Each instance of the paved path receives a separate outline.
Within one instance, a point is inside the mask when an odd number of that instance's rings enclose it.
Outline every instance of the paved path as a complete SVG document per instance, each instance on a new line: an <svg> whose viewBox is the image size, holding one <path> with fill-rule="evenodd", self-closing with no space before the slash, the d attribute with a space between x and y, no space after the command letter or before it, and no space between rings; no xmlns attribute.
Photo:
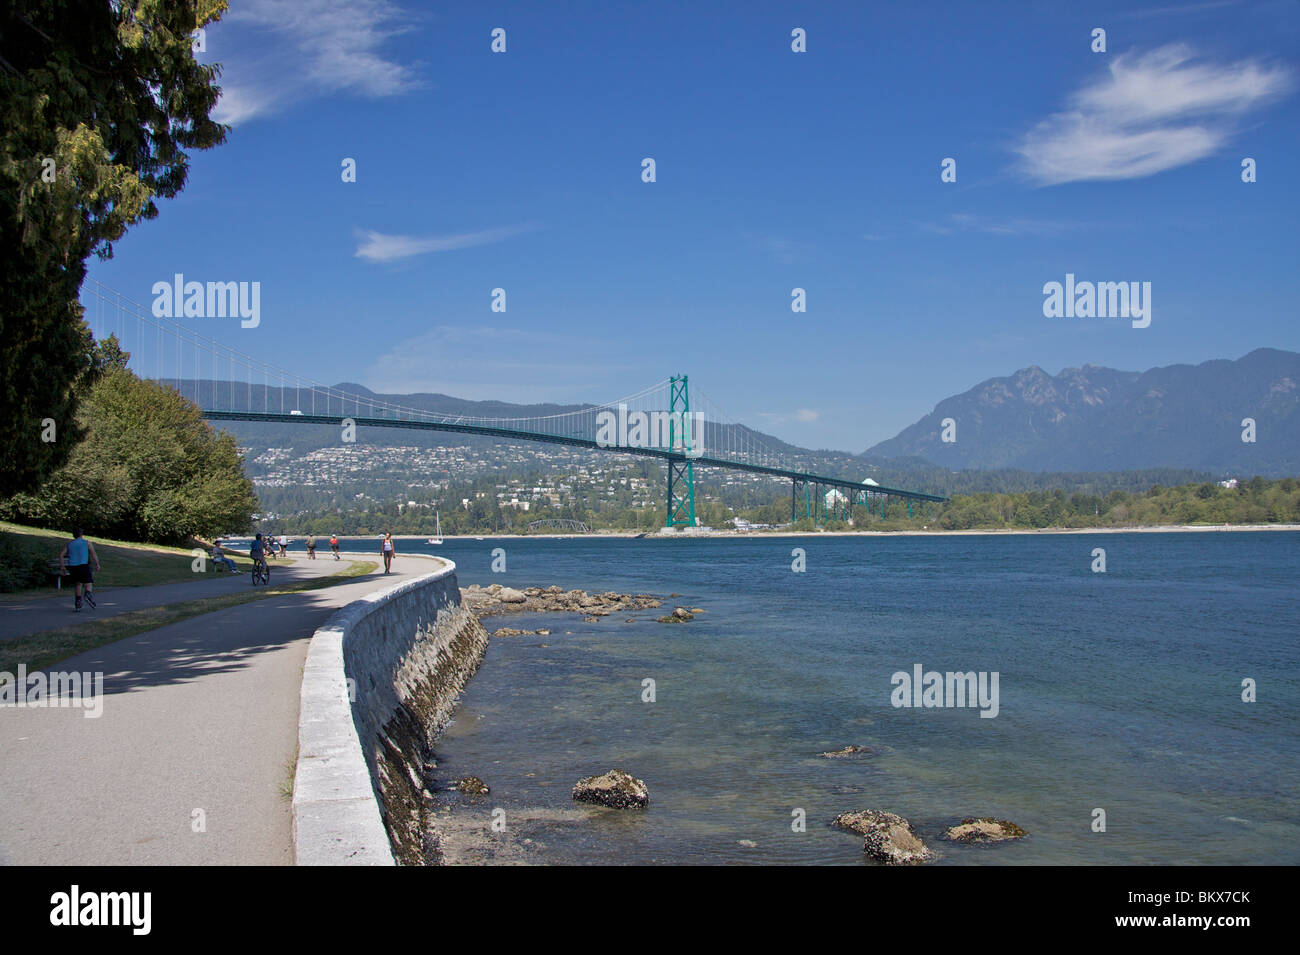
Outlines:
<svg viewBox="0 0 1300 955"><path fill-rule="evenodd" d="M74 587L68 582L55 597L43 592L25 599L0 603L0 640L76 624L89 616L106 617L126 612L194 599L247 590L252 586L249 570L241 573L207 573L190 582L172 583L133 587L95 587L95 596L98 606L94 611L85 606L79 614L74 608ZM272 584L282 584L334 572L340 565L329 556L311 561L304 556L270 561Z"/></svg>
<svg viewBox="0 0 1300 955"><path fill-rule="evenodd" d="M290 800L282 794L296 756L301 671L311 633L339 607L398 579L430 572L435 565L428 559L399 556L389 577L380 572L323 589L261 600L190 619L84 653L55 665L56 671L105 673L102 716L88 719L81 708L0 708L0 864L65 864L268 865L292 863ZM313 570L332 571L340 565L318 560ZM201 811L206 831L195 832L196 811Z"/></svg>

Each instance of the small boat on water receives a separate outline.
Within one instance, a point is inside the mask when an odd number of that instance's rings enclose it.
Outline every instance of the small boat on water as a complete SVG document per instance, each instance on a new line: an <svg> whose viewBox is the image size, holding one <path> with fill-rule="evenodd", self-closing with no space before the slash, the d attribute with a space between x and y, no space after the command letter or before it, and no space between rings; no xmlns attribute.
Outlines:
<svg viewBox="0 0 1300 955"><path fill-rule="evenodd" d="M440 513L436 511L435 513L436 521L436 528L435 537L427 539L426 544L433 545L441 545L442 543L440 524Z"/></svg>

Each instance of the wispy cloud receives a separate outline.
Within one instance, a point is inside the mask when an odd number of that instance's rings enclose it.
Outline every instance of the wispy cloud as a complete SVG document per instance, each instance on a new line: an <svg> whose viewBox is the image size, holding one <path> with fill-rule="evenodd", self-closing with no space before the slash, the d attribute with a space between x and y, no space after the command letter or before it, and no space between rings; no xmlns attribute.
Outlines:
<svg viewBox="0 0 1300 955"><path fill-rule="evenodd" d="M1222 147L1232 135L1236 119L1291 90L1293 72L1285 67L1248 59L1227 65L1199 62L1190 47L1170 44L1139 56L1132 53L1111 55L1106 76L1073 94L1067 110L1049 116L1026 134L1017 146L1023 172L1032 180L1045 185L1086 180L1118 180L1145 177L1204 158Z"/></svg>
<svg viewBox="0 0 1300 955"><path fill-rule="evenodd" d="M922 230L941 235L949 235L970 232L1007 236L1043 236L1056 235L1079 227L1079 223L1056 220L1046 220L1022 218L991 218L965 214L953 214L938 222L927 222L918 224Z"/></svg>
<svg viewBox="0 0 1300 955"><path fill-rule="evenodd" d="M785 265L794 264L808 258L811 250L805 243L789 239L782 236L770 234L760 234L745 232L742 237L767 251L779 263Z"/></svg>
<svg viewBox="0 0 1300 955"><path fill-rule="evenodd" d="M471 400L496 400L523 403L579 403L587 397L605 401L625 385L630 369L616 362L603 364L608 357L599 342L523 328L442 324L402 341L372 361L363 374L361 383L375 391L390 393L441 393Z"/></svg>
<svg viewBox="0 0 1300 955"><path fill-rule="evenodd" d="M536 229L535 225L521 225L463 233L433 236L417 236L391 235L369 230L359 232L360 240L354 256L373 262L386 262L424 254L454 250L497 242Z"/></svg>
<svg viewBox="0 0 1300 955"><path fill-rule="evenodd" d="M810 423L820 420L821 414L818 410L804 408L791 412L776 413L768 412L758 412L759 417L773 424L780 424L789 422Z"/></svg>
<svg viewBox="0 0 1300 955"><path fill-rule="evenodd" d="M1142 19L1156 17L1184 16L1201 14L1239 4L1241 0L1207 0L1207 2L1199 2L1117 12L1109 15L1118 20Z"/></svg>
<svg viewBox="0 0 1300 955"><path fill-rule="evenodd" d="M235 125L281 110L298 101L325 94L348 93L363 97L386 97L404 93L422 85L413 68L382 52L389 39L414 28L414 17L388 0L241 0L208 33L207 56L223 65L222 96L213 115L218 121Z"/></svg>

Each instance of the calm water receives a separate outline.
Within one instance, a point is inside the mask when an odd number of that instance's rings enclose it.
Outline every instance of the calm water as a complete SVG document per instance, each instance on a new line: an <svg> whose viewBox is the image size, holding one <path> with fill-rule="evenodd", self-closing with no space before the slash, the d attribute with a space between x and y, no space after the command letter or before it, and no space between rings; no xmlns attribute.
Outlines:
<svg viewBox="0 0 1300 955"><path fill-rule="evenodd" d="M488 626L550 627L552 635L495 639L437 750L439 783L478 774L493 790L486 798L446 797L441 824L451 861L570 863L727 862L862 864L861 839L826 827L839 811L878 807L906 815L947 864L1300 863L1300 746L1295 715L1300 704L1300 533L1173 533L1157 534L904 538L453 541L436 548L404 541L404 549L437 552L457 561L462 586L477 583L679 594L663 610L615 614L595 624L564 614L488 617ZM893 708L891 675L919 663L932 670L998 671L1001 712L984 720L974 708ZM652 807L640 813L578 807L569 796L575 779L622 767L648 783ZM944 828L969 815L993 815L1017 822L1031 833L1023 842L983 847L955 846L937 839ZM668 627L653 619L676 604L708 610L689 624ZM881 749L873 758L830 760L817 754L852 743ZM505 547L509 573L491 573L492 548ZM1091 550L1106 548L1108 573L1091 573ZM1257 680L1259 703L1242 703L1241 681ZM807 549L807 572L790 571L795 546ZM492 834L490 812L504 809L508 833ZM1105 809L1107 832L1091 831L1093 809ZM641 702L645 678L656 680L656 702ZM807 832L791 831L795 809L806 811Z"/></svg>

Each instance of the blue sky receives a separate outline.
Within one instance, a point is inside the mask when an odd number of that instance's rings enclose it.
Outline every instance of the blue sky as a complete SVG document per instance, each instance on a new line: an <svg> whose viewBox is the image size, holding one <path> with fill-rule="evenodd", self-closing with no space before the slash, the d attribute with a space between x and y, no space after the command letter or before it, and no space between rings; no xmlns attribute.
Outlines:
<svg viewBox="0 0 1300 955"><path fill-rule="evenodd" d="M358 381L379 391L426 391L516 401L606 401L680 372L732 417L801 445L860 451L916 420L946 396L1035 363L1050 372L1090 363L1126 369L1240 356L1259 346L1300 349L1296 224L1300 143L1300 3L1282 2L774 4L392 3L369 0L232 0L230 12L207 30L205 59L223 64L221 119L233 125L227 144L193 156L188 188L118 243L114 260L92 264L90 276L147 305L157 280L260 281L261 325L192 318L212 338L324 382ZM1069 273L1081 280L1151 282L1153 321L1141 330L1122 320L1044 318L1042 286ZM1242 157L1256 159L1258 182L1241 182ZM806 289L807 313L791 312L792 288ZM940 162L956 159L957 182L940 182ZM655 158L657 182L641 182L642 158ZM506 29L506 53L490 52L494 27ZM357 182L341 182L343 158L357 160ZM791 51L793 28L807 31L807 53ZM491 291L505 288L507 312L491 312ZM1106 53L1091 52L1095 27L1106 29Z"/></svg>

